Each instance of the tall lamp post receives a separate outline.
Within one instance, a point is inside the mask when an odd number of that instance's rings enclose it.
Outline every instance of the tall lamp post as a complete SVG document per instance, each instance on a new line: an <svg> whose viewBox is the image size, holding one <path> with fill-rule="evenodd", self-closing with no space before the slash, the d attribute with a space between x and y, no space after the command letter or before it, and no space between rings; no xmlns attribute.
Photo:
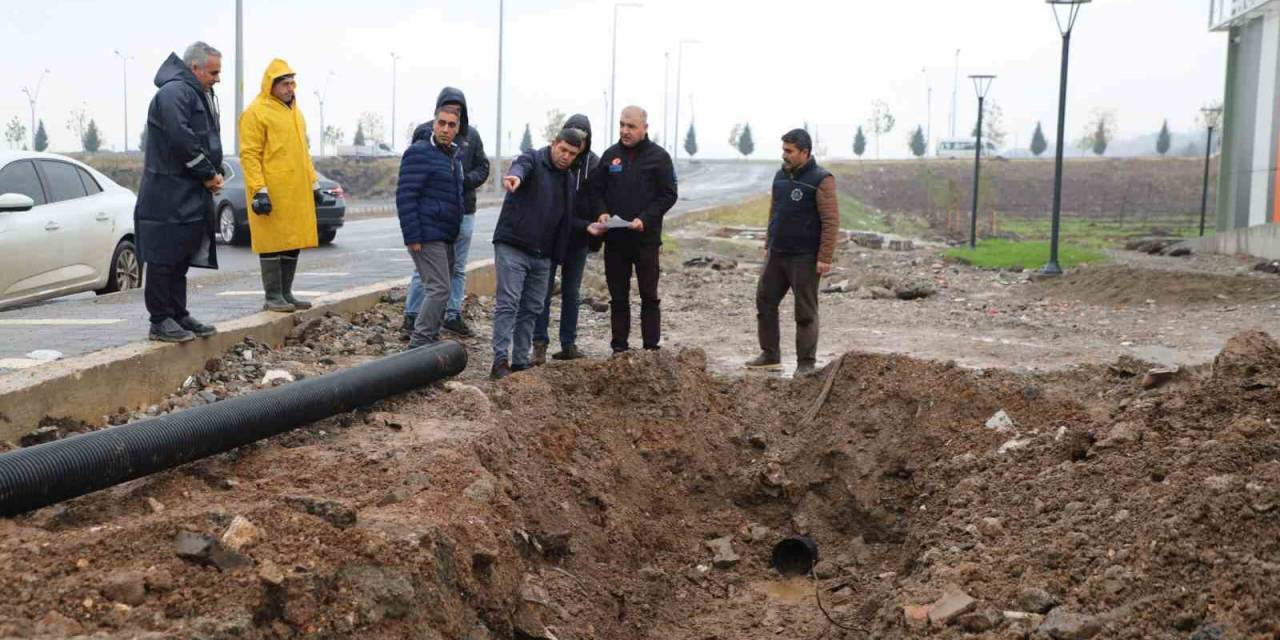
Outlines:
<svg viewBox="0 0 1280 640"><path fill-rule="evenodd" d="M124 140L123 151L127 154L128 148L128 130L127 126L128 116L127 83L127 60L131 59L117 49L113 53L122 60L122 79L123 101L124 108L123 117L123 124Z"/></svg>
<svg viewBox="0 0 1280 640"><path fill-rule="evenodd" d="M608 120L609 124L607 141L609 145L614 142L614 121L616 117L616 73L617 51L618 9L622 7L632 7L637 8L643 6L638 2L619 2L614 4L613 13L612 51L611 74L609 93L609 109Z"/></svg>
<svg viewBox="0 0 1280 640"><path fill-rule="evenodd" d="M390 147L392 151L396 151L396 94L397 64L400 57L394 51L390 53L393 62L392 95L391 102L391 126L389 138L390 142Z"/></svg>
<svg viewBox="0 0 1280 640"><path fill-rule="evenodd" d="M1202 108L1207 128L1207 135L1201 209L1200 213L1199 236L1203 237L1205 233L1207 202L1212 147L1213 131L1224 111L1221 107Z"/></svg>
<svg viewBox="0 0 1280 640"><path fill-rule="evenodd" d="M670 127L669 112L668 108L669 104L669 50L664 53L664 91L663 114L663 124L662 139L669 147L672 139L668 134Z"/></svg>
<svg viewBox="0 0 1280 640"><path fill-rule="evenodd" d="M320 156L325 156L325 139L326 135L325 122L325 105L330 79L333 77L334 73L331 69L327 75L323 91L315 89L314 93L318 100L319 106L319 123L320 127L319 142Z"/></svg>
<svg viewBox="0 0 1280 640"><path fill-rule="evenodd" d="M234 102L235 112L233 120L234 124L234 133L233 142L234 152L238 155L240 151L241 132L240 127L240 117L244 109L244 57L243 0L235 0L235 72Z"/></svg>
<svg viewBox="0 0 1280 640"><path fill-rule="evenodd" d="M25 86L22 90L24 94L26 94L29 102L31 117L31 149L35 151L36 119L36 107L41 87L45 76L50 73L50 69L44 69L38 81L34 92Z"/></svg>
<svg viewBox="0 0 1280 640"><path fill-rule="evenodd" d="M502 162L502 89L505 10L504 0L499 0L499 24L497 86L495 145L495 156L497 169L491 172L493 179L494 191L501 192L501 184L504 173Z"/></svg>
<svg viewBox="0 0 1280 640"><path fill-rule="evenodd" d="M978 112L973 189L973 198L969 244L970 249L976 248L976 234L980 187L980 171L983 146L982 140L983 128L984 102L986 97L995 78L995 75L970 75L969 78L973 81L978 100Z"/></svg>
<svg viewBox="0 0 1280 640"><path fill-rule="evenodd" d="M685 44L697 44L700 42L693 39L684 39L679 41L678 50L676 92L674 129L675 137L678 143L680 128L680 121L679 117L680 113L681 93L682 67L683 48ZM681 145L677 143L672 145L673 167L679 155L679 150Z"/></svg>
<svg viewBox="0 0 1280 640"><path fill-rule="evenodd" d="M927 68L922 68L922 73L924 76L926 84L927 102L927 115L926 138L926 149L932 147L932 87L931 80L929 76Z"/></svg>
<svg viewBox="0 0 1280 640"><path fill-rule="evenodd" d="M957 104L958 88L958 76L959 62L961 50L957 49L955 53L955 65L953 75L953 90L951 106L950 121L950 137L956 137Z"/></svg>
<svg viewBox="0 0 1280 640"><path fill-rule="evenodd" d="M1053 203L1051 223L1050 255L1048 263L1042 268L1042 274L1052 276L1061 275L1063 272L1059 264L1059 250L1063 164L1065 141L1065 116L1067 93L1068 66L1071 35L1081 8L1092 0L1045 0L1051 5L1062 40L1059 105L1055 157L1055 170Z"/></svg>

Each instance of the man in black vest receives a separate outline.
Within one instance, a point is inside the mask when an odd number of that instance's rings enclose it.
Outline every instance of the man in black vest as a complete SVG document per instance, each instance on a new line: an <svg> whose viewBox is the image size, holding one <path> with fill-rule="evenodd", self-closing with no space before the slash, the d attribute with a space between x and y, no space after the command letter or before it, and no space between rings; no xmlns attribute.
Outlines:
<svg viewBox="0 0 1280 640"><path fill-rule="evenodd" d="M781 369L781 361L778 307L788 290L792 291L795 305L797 364L797 376L814 372L819 331L818 314L818 286L820 278L831 270L840 218L834 177L812 159L812 142L807 130L795 129L783 135L783 166L774 177L766 244L767 260L759 279L756 298L760 355L746 364L752 369Z"/></svg>

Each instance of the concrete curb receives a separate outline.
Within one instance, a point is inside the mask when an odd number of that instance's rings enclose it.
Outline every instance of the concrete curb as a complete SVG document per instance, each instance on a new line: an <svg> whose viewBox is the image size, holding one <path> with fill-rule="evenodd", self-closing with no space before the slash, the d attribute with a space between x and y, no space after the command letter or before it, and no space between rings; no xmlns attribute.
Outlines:
<svg viewBox="0 0 1280 640"><path fill-rule="evenodd" d="M37 428L40 421L47 416L72 419L94 424L120 407L137 408L154 404L175 390L210 359L220 357L227 349L248 337L273 347L281 345L296 325L331 312L347 317L375 307L388 290L408 284L409 278L399 278L315 298L312 309L291 314L263 312L217 324L219 331L215 336L182 344L141 342L110 348L0 377L0 440L14 442ZM492 260L473 263L468 266L467 293L492 297L497 283Z"/></svg>

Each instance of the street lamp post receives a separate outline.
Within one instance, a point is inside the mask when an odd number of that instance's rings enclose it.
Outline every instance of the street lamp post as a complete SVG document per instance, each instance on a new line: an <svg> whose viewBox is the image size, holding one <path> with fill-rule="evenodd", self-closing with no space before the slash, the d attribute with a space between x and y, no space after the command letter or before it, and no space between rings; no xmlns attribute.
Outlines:
<svg viewBox="0 0 1280 640"><path fill-rule="evenodd" d="M1061 275L1063 272L1059 264L1059 249L1063 164L1065 141L1065 118L1070 40L1073 29L1081 8L1092 0L1045 0L1051 5L1062 39L1059 106L1055 155L1055 170L1053 203L1051 223L1050 255L1048 263L1042 268L1042 274L1052 276Z"/></svg>
<svg viewBox="0 0 1280 640"><path fill-rule="evenodd" d="M1212 145L1213 131L1223 111L1220 107L1202 109L1207 126L1207 135L1202 194L1202 200L1200 213L1199 236L1203 237L1205 233L1207 203Z"/></svg>
<svg viewBox="0 0 1280 640"><path fill-rule="evenodd" d="M608 140L611 145L614 140L614 122L616 110L616 72L617 48L618 8L623 7L641 7L641 3L631 2L620 2L614 4L613 17L612 51L611 76L609 94L609 135Z"/></svg>
<svg viewBox="0 0 1280 640"><path fill-rule="evenodd" d="M982 144L984 105L985 98L995 78L995 75L972 75L968 77L973 81L978 100L978 112L973 189L973 198L969 244L970 249L976 249L976 235L980 188L980 176L981 158L983 149Z"/></svg>
<svg viewBox="0 0 1280 640"><path fill-rule="evenodd" d="M400 57L394 51L390 53L393 63L392 93L391 104L391 125L389 138L390 142L390 147L392 151L396 151L396 144L395 140L396 134L396 92L397 64Z"/></svg>
<svg viewBox="0 0 1280 640"><path fill-rule="evenodd" d="M35 151L36 119L36 107L41 87L45 76L50 73L50 69L45 69L42 73L36 85L36 89L33 93L29 88L25 87L22 90L27 96L29 102L31 118L31 149Z"/></svg>
<svg viewBox="0 0 1280 640"><path fill-rule="evenodd" d="M235 153L239 155L241 134L240 127L240 117L244 109L244 57L243 0L236 0L235 5L235 91L234 104L235 108L233 145Z"/></svg>
<svg viewBox="0 0 1280 640"><path fill-rule="evenodd" d="M494 190L500 193L503 174L502 163L502 90L503 62L505 4L503 0L499 0L499 27L497 85L497 102L495 140L495 146L496 170L492 171Z"/></svg>
<svg viewBox="0 0 1280 640"><path fill-rule="evenodd" d="M953 91L950 118L950 136L954 138L956 134L957 108L958 84L958 74L959 62L961 50L957 49L955 53L955 63L953 75Z"/></svg>
<svg viewBox="0 0 1280 640"><path fill-rule="evenodd" d="M927 94L927 114L926 137L926 149L931 148L932 144L932 87L931 80L928 74L927 68L922 68L922 73L925 78Z"/></svg>
<svg viewBox="0 0 1280 640"><path fill-rule="evenodd" d="M678 50L676 91L674 129L678 141L680 126L681 82L682 80L682 63L684 44L696 44L699 42L694 39L683 39L679 41ZM673 166L678 157L680 145L675 143L672 147Z"/></svg>
<svg viewBox="0 0 1280 640"><path fill-rule="evenodd" d="M320 127L319 142L320 156L325 156L325 139L326 135L325 122L325 105L330 79L333 77L334 73L331 69L327 75L323 91L317 90L313 92L318 99L319 107L319 123Z"/></svg>
<svg viewBox="0 0 1280 640"><path fill-rule="evenodd" d="M124 140L123 151L127 154L128 148L128 130L127 126L128 116L127 83L127 62L128 58L117 49L113 52L122 60L122 75L123 103L124 107L123 118L123 124Z"/></svg>
<svg viewBox="0 0 1280 640"><path fill-rule="evenodd" d="M663 114L663 130L662 137L669 147L673 138L668 136L669 131L671 127L669 118L668 117L669 113L668 109L669 103L669 51L664 52L664 91Z"/></svg>

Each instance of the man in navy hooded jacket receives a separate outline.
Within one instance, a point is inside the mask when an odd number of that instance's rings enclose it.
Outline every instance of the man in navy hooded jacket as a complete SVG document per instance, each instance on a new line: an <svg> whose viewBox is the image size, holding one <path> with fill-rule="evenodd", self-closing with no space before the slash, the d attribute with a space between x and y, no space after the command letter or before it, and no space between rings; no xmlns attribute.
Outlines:
<svg viewBox="0 0 1280 640"><path fill-rule="evenodd" d="M463 174L457 145L453 142L459 131L461 112L457 106L445 105L436 109L431 136L415 141L404 153L400 167L396 196L396 205L404 244L408 250L423 284L425 295L418 309L409 345L410 349L438 341L448 299L454 259L454 244L458 236L464 211Z"/></svg>
<svg viewBox="0 0 1280 640"><path fill-rule="evenodd" d="M497 280L492 337L493 363L490 378L499 379L530 366L530 353L534 323L541 312L549 282L552 261L561 260L568 241L569 220L573 213L576 192L568 171L585 145L585 133L575 129L563 129L551 145L524 153L514 161L503 181L507 193L494 234L494 250Z"/></svg>

